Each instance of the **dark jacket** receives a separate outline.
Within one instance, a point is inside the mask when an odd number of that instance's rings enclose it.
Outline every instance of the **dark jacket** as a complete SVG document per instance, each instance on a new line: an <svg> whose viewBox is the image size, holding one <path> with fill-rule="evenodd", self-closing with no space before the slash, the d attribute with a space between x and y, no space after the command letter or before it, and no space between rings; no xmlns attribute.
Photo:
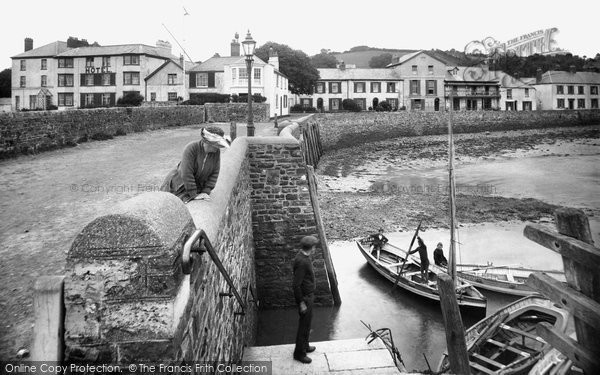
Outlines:
<svg viewBox="0 0 600 375"><path fill-rule="evenodd" d="M315 278L313 266L310 257L305 255L300 251L296 257L295 256L293 267L293 288L295 300L297 304L305 300L306 297L314 293L315 289Z"/></svg>
<svg viewBox="0 0 600 375"><path fill-rule="evenodd" d="M176 169L172 170L167 176L160 190L170 192L178 196L184 201L188 201L194 199L198 194L203 193L210 194L212 190L215 186L219 175L220 165L220 151L209 153L205 152L201 141L195 141L187 145L184 150L182 158Z"/></svg>
<svg viewBox="0 0 600 375"><path fill-rule="evenodd" d="M420 261L423 266L428 265L429 265L429 262L427 253L427 249L426 245L422 242L420 242L418 247L415 249L409 252L409 254L413 254L414 253L419 252L420 260Z"/></svg>
<svg viewBox="0 0 600 375"><path fill-rule="evenodd" d="M443 249L437 248L436 248L433 253L434 259L434 263L439 266L447 266L448 262L443 253Z"/></svg>
<svg viewBox="0 0 600 375"><path fill-rule="evenodd" d="M382 233L381 236L381 240L379 237L379 233L375 233L377 234L371 234L370 237L372 240L373 247L374 246L383 247L384 244L388 242L388 240Z"/></svg>

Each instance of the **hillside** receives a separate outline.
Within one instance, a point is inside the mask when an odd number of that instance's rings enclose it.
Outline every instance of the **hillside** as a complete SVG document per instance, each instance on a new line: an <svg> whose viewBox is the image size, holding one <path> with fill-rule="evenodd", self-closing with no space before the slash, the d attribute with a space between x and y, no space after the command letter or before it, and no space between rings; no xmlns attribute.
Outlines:
<svg viewBox="0 0 600 375"><path fill-rule="evenodd" d="M355 64L357 68L369 68L369 62L372 57L380 55L386 53L390 53L394 56L401 56L410 53L414 52L417 50L397 49L399 50L381 49L371 49L364 51L357 51L338 53L334 54L338 61L343 61L347 64Z"/></svg>

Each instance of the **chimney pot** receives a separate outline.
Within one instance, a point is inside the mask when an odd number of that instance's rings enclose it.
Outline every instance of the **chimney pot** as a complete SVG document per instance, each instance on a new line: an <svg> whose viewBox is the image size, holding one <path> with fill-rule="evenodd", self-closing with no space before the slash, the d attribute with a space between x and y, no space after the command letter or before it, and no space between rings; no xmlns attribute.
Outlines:
<svg viewBox="0 0 600 375"><path fill-rule="evenodd" d="M231 56L240 56L240 51L239 34L236 32L234 41L233 39L231 43Z"/></svg>
<svg viewBox="0 0 600 375"><path fill-rule="evenodd" d="M24 52L26 52L33 49L33 39L28 37L24 39Z"/></svg>

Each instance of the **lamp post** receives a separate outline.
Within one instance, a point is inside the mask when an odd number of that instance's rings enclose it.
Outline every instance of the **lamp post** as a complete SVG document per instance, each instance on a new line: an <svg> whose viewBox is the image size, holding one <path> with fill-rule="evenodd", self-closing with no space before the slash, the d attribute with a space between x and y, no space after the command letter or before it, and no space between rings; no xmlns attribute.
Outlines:
<svg viewBox="0 0 600 375"><path fill-rule="evenodd" d="M252 82L252 71L253 57L256 44L248 30L246 38L242 43L245 57L246 56L247 73L248 85L248 113L247 132L247 136L254 136L254 124L253 120L252 97L252 92L251 88Z"/></svg>

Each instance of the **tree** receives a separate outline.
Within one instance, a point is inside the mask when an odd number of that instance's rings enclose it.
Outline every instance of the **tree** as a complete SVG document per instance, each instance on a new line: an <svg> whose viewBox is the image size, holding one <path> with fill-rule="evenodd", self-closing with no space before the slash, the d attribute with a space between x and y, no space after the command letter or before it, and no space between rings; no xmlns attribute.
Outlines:
<svg viewBox="0 0 600 375"><path fill-rule="evenodd" d="M11 97L11 69L9 68L0 72L0 97Z"/></svg>
<svg viewBox="0 0 600 375"><path fill-rule="evenodd" d="M291 92L295 94L312 94L312 89L319 77L319 73L317 69L312 66L309 56L302 51L293 49L286 45L269 41L255 50L255 55L267 63L270 48L277 52L279 57L279 71L289 78L289 87Z"/></svg>
<svg viewBox="0 0 600 375"><path fill-rule="evenodd" d="M318 68L337 68L337 60L335 56L329 52L330 50L321 49L321 53L311 57L311 63L313 67Z"/></svg>
<svg viewBox="0 0 600 375"><path fill-rule="evenodd" d="M384 53L378 56L374 56L370 59L369 63L369 67L372 68L384 68L392 62L392 54L388 53Z"/></svg>

